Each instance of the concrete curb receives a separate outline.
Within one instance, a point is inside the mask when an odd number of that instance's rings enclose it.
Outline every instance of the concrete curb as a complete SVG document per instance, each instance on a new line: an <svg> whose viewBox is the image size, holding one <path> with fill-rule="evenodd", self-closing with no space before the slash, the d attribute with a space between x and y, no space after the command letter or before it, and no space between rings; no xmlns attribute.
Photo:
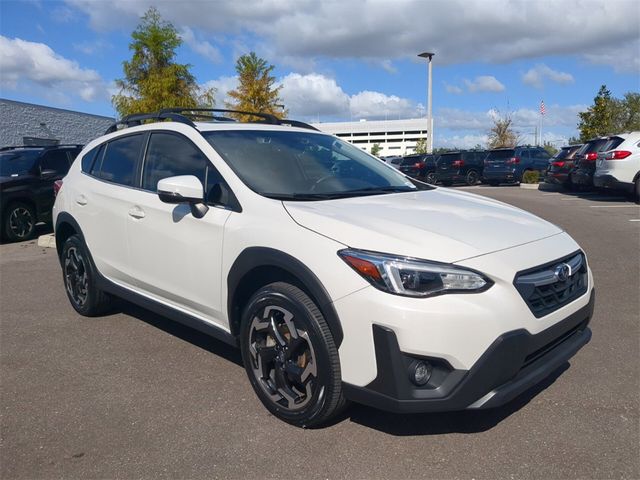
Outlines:
<svg viewBox="0 0 640 480"><path fill-rule="evenodd" d="M49 234L45 235L41 235L38 239L37 245L40 247L49 248L56 248L56 245L55 238L54 234Z"/></svg>
<svg viewBox="0 0 640 480"><path fill-rule="evenodd" d="M520 183L520 188L527 189L533 189L538 190L539 188L539 184L530 184Z"/></svg>

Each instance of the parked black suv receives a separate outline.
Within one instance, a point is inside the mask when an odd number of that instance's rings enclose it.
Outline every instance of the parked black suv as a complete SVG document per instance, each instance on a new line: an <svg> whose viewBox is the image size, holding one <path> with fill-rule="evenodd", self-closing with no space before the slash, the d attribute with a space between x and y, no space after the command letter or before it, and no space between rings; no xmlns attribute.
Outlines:
<svg viewBox="0 0 640 480"><path fill-rule="evenodd" d="M541 147L529 146L520 146L513 148L503 148L490 150L485 160L484 177L485 181L490 184L495 186L501 183L514 182L521 182L524 172L529 171L539 171L541 178L546 171L551 157L547 151Z"/></svg>
<svg viewBox="0 0 640 480"><path fill-rule="evenodd" d="M586 142L576 153L574 157L575 166L570 175L572 187L579 189L586 189L594 187L593 178L596 168L596 162L599 151L605 151L605 146L608 150L611 137L600 137ZM614 146L610 148L616 148Z"/></svg>
<svg viewBox="0 0 640 480"><path fill-rule="evenodd" d="M582 144L574 145L562 147L551 160L545 175L545 182L566 187L571 187L570 172L574 169L575 163L575 155L582 146Z"/></svg>
<svg viewBox="0 0 640 480"><path fill-rule="evenodd" d="M465 183L468 185L474 185L478 183L482 177L484 168L484 160L487 154L485 151L458 151L456 152L448 152L440 155L437 162L437 178L444 186L449 186L455 183Z"/></svg>
<svg viewBox="0 0 640 480"><path fill-rule="evenodd" d="M421 179L431 184L435 184L436 180L436 156L431 154L413 154L405 156L399 165L398 169L403 173L411 177Z"/></svg>
<svg viewBox="0 0 640 480"><path fill-rule="evenodd" d="M5 147L0 150L0 222L2 238L12 241L28 240L34 236L36 222L51 222L51 212L54 201L54 182L62 178L68 171L71 164L83 147L79 145L58 145L42 147Z"/></svg>

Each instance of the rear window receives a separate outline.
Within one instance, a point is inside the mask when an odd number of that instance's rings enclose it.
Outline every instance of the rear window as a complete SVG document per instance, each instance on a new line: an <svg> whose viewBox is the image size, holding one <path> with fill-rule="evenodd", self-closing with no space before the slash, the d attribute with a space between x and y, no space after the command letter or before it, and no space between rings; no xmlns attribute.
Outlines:
<svg viewBox="0 0 640 480"><path fill-rule="evenodd" d="M571 148L569 147L563 147L559 152L558 151L554 157L554 158L559 160L562 159L567 158L571 150Z"/></svg>
<svg viewBox="0 0 640 480"><path fill-rule="evenodd" d="M576 155L582 155L588 153L597 152L602 151L602 149L609 141L609 139L606 138L602 139L598 139L587 142L576 152Z"/></svg>
<svg viewBox="0 0 640 480"><path fill-rule="evenodd" d="M422 157L420 156L414 156L412 157L404 157L400 165L403 166L413 165L414 164L422 161Z"/></svg>
<svg viewBox="0 0 640 480"><path fill-rule="evenodd" d="M489 152L487 157L485 158L488 160L501 160L511 158L515 156L515 150L509 149L507 150L494 150Z"/></svg>
<svg viewBox="0 0 640 480"><path fill-rule="evenodd" d="M447 154L442 154L439 158L439 162L442 163L450 163L456 160L458 160L462 158L462 154L460 153L445 153Z"/></svg>
<svg viewBox="0 0 640 480"><path fill-rule="evenodd" d="M624 142L624 139L620 137L612 137L602 148L600 151L608 151L616 149L620 144Z"/></svg>

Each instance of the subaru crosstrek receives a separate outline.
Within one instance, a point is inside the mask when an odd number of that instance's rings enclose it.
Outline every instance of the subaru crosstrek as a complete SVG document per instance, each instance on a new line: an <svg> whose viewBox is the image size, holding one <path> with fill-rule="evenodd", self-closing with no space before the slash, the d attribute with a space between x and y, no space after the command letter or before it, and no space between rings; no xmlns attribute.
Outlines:
<svg viewBox="0 0 640 480"><path fill-rule="evenodd" d="M105 312L116 295L239 347L250 383L267 409L280 419L299 426L320 425L338 413L349 400L400 413L489 408L504 404L551 374L591 339L589 324L594 305L593 280L584 251L564 230L527 212L488 198L417 182L351 144L301 123L260 114L253 123L230 122L217 110L204 122L205 112L198 112L195 124L187 112L172 110L122 119L121 127L89 143L64 179L54 207L56 242L67 295L76 312L91 317ZM171 120L140 124L151 119Z"/></svg>

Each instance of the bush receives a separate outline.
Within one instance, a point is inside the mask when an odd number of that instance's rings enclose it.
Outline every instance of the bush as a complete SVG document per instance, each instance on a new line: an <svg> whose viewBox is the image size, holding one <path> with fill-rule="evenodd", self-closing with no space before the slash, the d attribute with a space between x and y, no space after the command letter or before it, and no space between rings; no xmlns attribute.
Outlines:
<svg viewBox="0 0 640 480"><path fill-rule="evenodd" d="M522 178L522 183L531 184L535 184L539 183L540 176L538 171L525 171Z"/></svg>

